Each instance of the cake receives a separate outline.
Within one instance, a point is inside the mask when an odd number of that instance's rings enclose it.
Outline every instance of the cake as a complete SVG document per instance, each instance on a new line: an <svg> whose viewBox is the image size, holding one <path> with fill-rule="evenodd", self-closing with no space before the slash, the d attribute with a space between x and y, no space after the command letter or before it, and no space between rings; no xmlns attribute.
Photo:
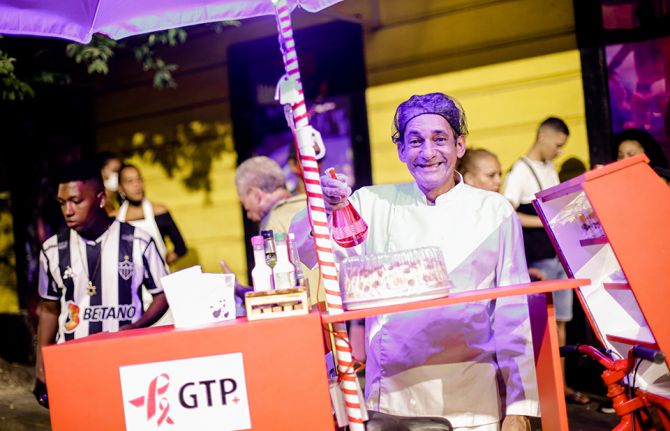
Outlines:
<svg viewBox="0 0 670 431"><path fill-rule="evenodd" d="M340 269L340 287L344 304L347 309L364 308L440 297L448 295L448 281L446 268L441 250L435 246L382 254L349 257L342 261Z"/></svg>

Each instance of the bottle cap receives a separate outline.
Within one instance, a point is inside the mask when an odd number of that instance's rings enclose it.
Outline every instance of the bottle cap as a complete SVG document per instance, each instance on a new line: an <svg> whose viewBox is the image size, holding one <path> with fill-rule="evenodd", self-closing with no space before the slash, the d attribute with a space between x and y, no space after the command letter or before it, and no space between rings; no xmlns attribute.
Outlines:
<svg viewBox="0 0 670 431"><path fill-rule="evenodd" d="M284 232L278 232L274 234L275 241L286 241L286 233Z"/></svg>
<svg viewBox="0 0 670 431"><path fill-rule="evenodd" d="M251 237L251 241L252 245L258 245L262 246L264 244L264 240L262 236L258 235Z"/></svg>
<svg viewBox="0 0 670 431"><path fill-rule="evenodd" d="M261 234L263 238L272 238L273 236L273 231L271 230L261 230Z"/></svg>
<svg viewBox="0 0 670 431"><path fill-rule="evenodd" d="M295 234L293 232L289 232L288 234L288 238L291 240L295 240Z"/></svg>

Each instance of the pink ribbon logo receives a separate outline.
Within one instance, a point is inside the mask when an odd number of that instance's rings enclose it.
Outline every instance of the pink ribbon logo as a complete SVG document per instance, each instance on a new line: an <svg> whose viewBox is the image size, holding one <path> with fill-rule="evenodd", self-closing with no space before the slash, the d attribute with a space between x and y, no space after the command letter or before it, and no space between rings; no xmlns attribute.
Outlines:
<svg viewBox="0 0 670 431"><path fill-rule="evenodd" d="M130 403L137 407L142 407L146 404L147 421L150 421L157 413L157 409L159 415L157 421L158 426L161 426L165 422L169 424L174 424L173 420L169 417L170 404L166 397L162 397L157 402L157 398L166 393L169 385L169 375L162 373L151 381L148 387L147 394L146 396L141 396L130 401Z"/></svg>

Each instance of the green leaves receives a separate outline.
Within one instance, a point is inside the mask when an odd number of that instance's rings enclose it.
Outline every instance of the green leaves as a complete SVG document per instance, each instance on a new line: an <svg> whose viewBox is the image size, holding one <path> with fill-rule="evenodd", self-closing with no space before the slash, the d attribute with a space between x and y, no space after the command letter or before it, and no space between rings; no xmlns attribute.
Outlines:
<svg viewBox="0 0 670 431"><path fill-rule="evenodd" d="M82 63L87 65L87 72L90 74L100 73L101 74L107 74L109 70L108 65L109 59L113 56L115 47L118 47L119 43L103 35L95 34L88 45L73 43L67 45L66 52L67 56L74 59L77 64Z"/></svg>
<svg viewBox="0 0 670 431"><path fill-rule="evenodd" d="M172 75L173 71L177 70L178 66L174 64L166 64L163 60L158 58L153 65L154 74L153 83L154 87L159 89L168 88L176 88L177 84Z"/></svg>
<svg viewBox="0 0 670 431"><path fill-rule="evenodd" d="M186 31L182 29L172 29L148 35L146 42L138 46L133 49L135 57L142 65L144 71L154 71L153 83L154 87L159 89L170 88L176 88L177 85L172 74L179 67L175 64L171 64L167 63L161 58L157 56L154 47L157 45L165 45L174 46L185 42L187 35Z"/></svg>
<svg viewBox="0 0 670 431"><path fill-rule="evenodd" d="M174 46L181 44L185 42L187 37L187 32L182 28L177 28L175 29L171 29L156 33L149 34L147 41L147 45L151 47L157 45L155 44Z"/></svg>
<svg viewBox="0 0 670 431"><path fill-rule="evenodd" d="M175 28L133 38L126 42L120 43L101 34L94 34L90 43L86 44L71 43L66 46L65 53L66 57L73 59L76 63L84 65L88 74L100 74L105 75L109 73L110 61L118 49L131 49L135 58L140 64L143 70L153 73L153 86L158 89L177 88L177 83L173 75L179 65L167 62L157 54L157 50L162 47L173 47L186 42L188 34L184 28ZM14 65L17 59L0 50L0 100L19 101L29 97L34 97L35 93L32 84L49 84L64 85L71 83L71 78L64 73L45 70L35 71L33 76L28 78L17 76ZM238 21L226 21L207 24L208 29L220 34L226 27L238 27L242 24Z"/></svg>
<svg viewBox="0 0 670 431"><path fill-rule="evenodd" d="M19 100L23 100L28 97L32 98L35 94L31 86L27 83L19 79L15 74L14 62L17 60L0 50L0 81L1 85L0 90L0 95L2 100L8 100L12 101Z"/></svg>

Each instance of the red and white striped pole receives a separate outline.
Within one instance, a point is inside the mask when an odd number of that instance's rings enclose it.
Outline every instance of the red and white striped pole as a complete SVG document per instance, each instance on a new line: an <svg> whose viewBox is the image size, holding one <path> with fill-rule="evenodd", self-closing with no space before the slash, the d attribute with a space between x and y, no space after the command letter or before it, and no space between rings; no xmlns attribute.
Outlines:
<svg viewBox="0 0 670 431"><path fill-rule="evenodd" d="M330 238L330 233L320 181L320 175L313 144L312 130L309 126L309 122L300 77L297 53L295 47L290 12L286 0L272 0L276 10L277 23L285 68L286 76L297 84L297 97L292 105L293 119L308 202L308 208L317 254L318 262L322 276L328 310L330 314L342 313L343 309L338 282L334 255ZM335 323L333 327L335 343L335 357L351 431L365 431L362 417L352 356L345 323Z"/></svg>

